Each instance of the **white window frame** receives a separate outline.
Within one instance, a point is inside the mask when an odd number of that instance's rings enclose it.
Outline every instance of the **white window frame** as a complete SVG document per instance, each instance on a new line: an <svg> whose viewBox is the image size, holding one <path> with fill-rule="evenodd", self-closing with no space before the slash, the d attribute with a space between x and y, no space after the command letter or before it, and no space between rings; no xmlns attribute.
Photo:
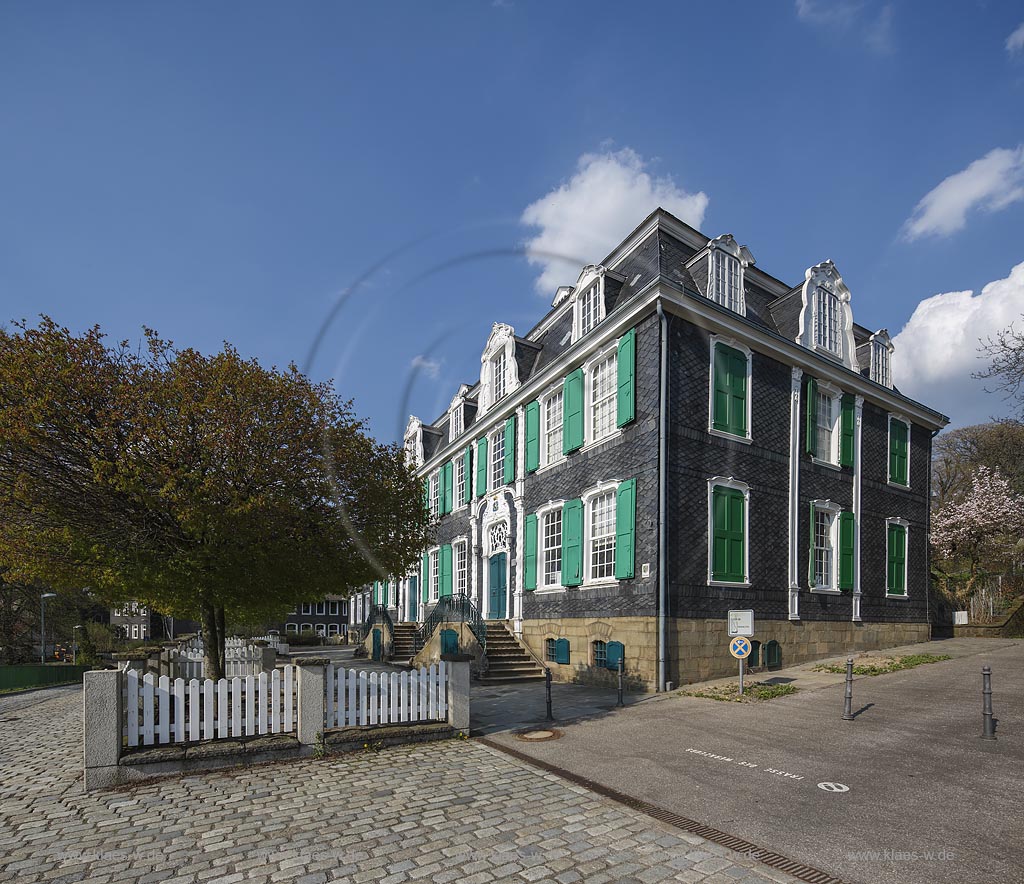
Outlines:
<svg viewBox="0 0 1024 884"><path fill-rule="evenodd" d="M711 435L746 443L752 443L752 352L750 348L731 337L720 335L711 335L709 353L708 399L708 431ZM746 436L740 436L717 429L713 426L714 418L715 346L719 343L743 353L746 357Z"/></svg>
<svg viewBox="0 0 1024 884"><path fill-rule="evenodd" d="M326 616L327 607L326 606L326 602L322 601L316 603L315 610L315 616Z"/></svg>
<svg viewBox="0 0 1024 884"><path fill-rule="evenodd" d="M576 314L575 318L577 333L575 337L577 340L595 329L604 320L603 276L593 281L583 289L577 299ZM587 309L588 299L592 299L592 310ZM588 326L587 321L591 315L593 319Z"/></svg>
<svg viewBox="0 0 1024 884"><path fill-rule="evenodd" d="M831 585L823 586L816 585L811 587L810 591L816 593L838 595L842 594L839 588L839 535L841 506L830 500L811 500L815 510L815 523L812 529L814 533L809 545L811 560L808 564L809 570L813 567L817 549L816 542L818 512L828 513L830 518L829 533L829 541L831 553Z"/></svg>
<svg viewBox="0 0 1024 884"><path fill-rule="evenodd" d="M453 405L449 412L449 442L454 442L464 431L464 413L463 404L460 400L457 404Z"/></svg>
<svg viewBox="0 0 1024 884"><path fill-rule="evenodd" d="M564 390L563 385L559 385L543 396L540 401L541 419L541 447L540 458L542 467L557 463L565 459L563 451L564 437ZM549 404L557 399L561 402L559 408L560 416L558 427L558 444L553 455L549 450L549 438L552 432L552 424L549 420L548 412Z"/></svg>
<svg viewBox="0 0 1024 884"><path fill-rule="evenodd" d="M492 405L505 397L509 393L508 362L508 357L505 349L501 349L490 359L491 369L491 399Z"/></svg>
<svg viewBox="0 0 1024 884"><path fill-rule="evenodd" d="M327 629L328 636L335 636L340 634L339 624L332 623L328 624Z"/></svg>
<svg viewBox="0 0 1024 884"><path fill-rule="evenodd" d="M433 547L428 554L429 577L430 583L429 592L429 596L431 600L436 602L439 598L440 562L440 547Z"/></svg>
<svg viewBox="0 0 1024 884"><path fill-rule="evenodd" d="M832 286L821 280L814 289L814 340L815 348L842 360L844 353L842 303L839 295ZM823 305L826 309L823 317L822 312Z"/></svg>
<svg viewBox="0 0 1024 884"><path fill-rule="evenodd" d="M313 612L313 607L312 603L307 603L303 602L305 603L301 603L301 614L307 616L311 616Z"/></svg>
<svg viewBox="0 0 1024 884"><path fill-rule="evenodd" d="M480 395L478 401L478 414L482 415L492 409L499 400L515 392L519 387L518 368L515 357L515 333L513 328L507 324L494 323L481 357ZM504 354L503 362L504 368L504 388L501 396L497 395L494 385L495 361L500 354Z"/></svg>
<svg viewBox="0 0 1024 884"><path fill-rule="evenodd" d="M886 466L887 482L890 487L906 491L911 491L911 471L912 449L911 443L912 425L909 419L900 414L889 414L887 428ZM906 484L894 482L890 471L891 463L890 453L891 449L891 426L894 421L902 423L907 427L907 457Z"/></svg>
<svg viewBox="0 0 1024 884"><path fill-rule="evenodd" d="M841 432L840 431L842 404L842 391L826 382L817 381L817 397L824 397L830 400L830 407L832 418L829 434L829 448L826 456L822 456L820 449L821 412L820 401L816 402L816 418L815 433L819 453L812 458L814 462L826 466L840 469Z"/></svg>
<svg viewBox="0 0 1024 884"><path fill-rule="evenodd" d="M745 315L744 269L743 263L738 257L733 255L725 248L714 246L708 252L708 283L707 288L710 300L740 315Z"/></svg>
<svg viewBox="0 0 1024 884"><path fill-rule="evenodd" d="M453 595L463 594L469 596L469 575L470 571L468 542L466 538L459 538L452 542ZM460 565L459 558L461 553L463 561L463 572L460 577Z"/></svg>
<svg viewBox="0 0 1024 884"><path fill-rule="evenodd" d="M732 477L715 476L708 479L707 486L707 582L708 586L750 587L750 567L749 563L750 549L750 489L748 484ZM742 491L744 499L744 580L740 582L716 580L713 575L714 512L713 508L714 490L717 486Z"/></svg>
<svg viewBox="0 0 1024 884"><path fill-rule="evenodd" d="M870 379L881 385L891 389L893 385L892 378L891 356L893 347L886 337L879 337L877 333L870 338Z"/></svg>
<svg viewBox="0 0 1024 884"><path fill-rule="evenodd" d="M604 482L585 492L581 497L583 508L582 542L583 570L583 587L614 585L620 582L614 577L615 565L615 551L614 544L616 532L616 493L620 480ZM610 493L612 497L612 572L610 576L597 578L593 576L592 564L593 542L590 511L591 503L595 498Z"/></svg>
<svg viewBox="0 0 1024 884"><path fill-rule="evenodd" d="M292 622L287 622L285 625L285 629L286 633L293 634L298 634L299 628L299 624Z"/></svg>
<svg viewBox="0 0 1024 884"><path fill-rule="evenodd" d="M505 428L503 423L499 423L498 428L491 432L488 441L488 456L490 460L488 467L488 478L490 491L496 491L505 486L504 477L504 462ZM500 441L501 457L498 456L498 445Z"/></svg>
<svg viewBox="0 0 1024 884"><path fill-rule="evenodd" d="M440 475L439 471L435 471L430 474L429 481L429 511L432 517L437 517L439 514L440 500Z"/></svg>
<svg viewBox="0 0 1024 884"><path fill-rule="evenodd" d="M908 521L901 517L891 517L886 519L886 553L885 582L886 598L905 600L910 596L908 579L909 571L910 527ZM889 537L889 526L894 524L900 526L904 529L905 535L904 571L903 579L904 587L904 593L891 593L888 583Z"/></svg>
<svg viewBox="0 0 1024 884"><path fill-rule="evenodd" d="M326 624L315 624L315 634L319 637L326 637Z"/></svg>
<svg viewBox="0 0 1024 884"><path fill-rule="evenodd" d="M467 480L465 466L465 458L463 453L453 459L453 492L454 498L452 507L453 511L463 508L466 504L464 503L465 497L465 484Z"/></svg>
<svg viewBox="0 0 1024 884"><path fill-rule="evenodd" d="M548 516L554 513L558 514L560 522L558 550L560 561L564 525L561 520L565 500L554 500L547 503L536 510L538 535L537 540L537 592L541 593L550 592L564 592L567 588L561 584L561 567L557 570L555 583L547 583L546 555L548 550L545 527Z"/></svg>
<svg viewBox="0 0 1024 884"><path fill-rule="evenodd" d="M300 629L300 634L313 633L313 623L302 623Z"/></svg>
<svg viewBox="0 0 1024 884"><path fill-rule="evenodd" d="M329 601L329 616L339 616L340 611L339 602L337 601Z"/></svg>
<svg viewBox="0 0 1024 884"><path fill-rule="evenodd" d="M622 428L617 426L616 415L617 379L617 360L618 340L616 339L596 353L583 365L584 379L584 450L595 445L601 444L622 433ZM611 358L612 362L612 391L610 398L613 417L610 430L600 438L596 437L594 429L594 376L596 367ZM563 432L564 430L564 400L563 402Z"/></svg>

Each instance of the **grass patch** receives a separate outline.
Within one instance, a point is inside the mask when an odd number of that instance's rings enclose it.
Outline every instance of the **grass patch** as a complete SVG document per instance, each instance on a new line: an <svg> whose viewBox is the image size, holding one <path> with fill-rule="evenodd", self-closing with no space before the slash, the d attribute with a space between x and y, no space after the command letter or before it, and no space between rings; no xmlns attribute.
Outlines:
<svg viewBox="0 0 1024 884"><path fill-rule="evenodd" d="M679 692L684 696L690 696L729 702L759 702L793 694L797 692L797 688L790 684L770 684L759 682L746 682L744 688L744 696L739 696L737 682L693 690Z"/></svg>
<svg viewBox="0 0 1024 884"><path fill-rule="evenodd" d="M854 675L874 676L913 668L920 665L944 661L951 659L950 655L913 654L902 656L892 656L875 658L867 656L861 658L861 662L855 661L853 671ZM846 664L820 664L814 667L812 671L846 674Z"/></svg>

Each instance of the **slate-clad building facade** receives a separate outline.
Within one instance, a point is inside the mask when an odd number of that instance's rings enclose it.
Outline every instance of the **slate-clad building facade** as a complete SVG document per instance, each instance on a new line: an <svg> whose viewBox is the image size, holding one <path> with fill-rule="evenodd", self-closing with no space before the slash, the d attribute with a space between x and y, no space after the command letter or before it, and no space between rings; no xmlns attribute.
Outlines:
<svg viewBox="0 0 1024 884"><path fill-rule="evenodd" d="M927 551L930 442L947 418L901 394L891 381L892 344L885 329L873 332L853 322L851 295L831 260L809 267L801 284L791 287L757 268L752 253L728 234L711 239L658 209L603 261L584 268L575 285L559 288L549 313L524 336L498 322L483 348L479 381L459 387L446 413L430 423L409 419L405 447L424 479L424 503L436 517L435 541L415 574L375 584L359 608L383 603L398 620L422 621L441 595L466 594L490 619L503 621L563 678L575 678L613 667L621 655L629 672L654 688L735 671L726 647L726 611L741 607L755 610L757 664L793 662L855 649L889 646L928 638Z"/></svg>

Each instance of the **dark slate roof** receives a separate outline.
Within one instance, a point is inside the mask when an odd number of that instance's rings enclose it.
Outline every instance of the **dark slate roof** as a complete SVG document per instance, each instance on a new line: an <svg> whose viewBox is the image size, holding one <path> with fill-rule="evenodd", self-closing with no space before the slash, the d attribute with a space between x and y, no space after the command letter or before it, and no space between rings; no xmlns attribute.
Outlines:
<svg viewBox="0 0 1024 884"><path fill-rule="evenodd" d="M540 343L516 336L514 340L515 344L515 356L519 381L524 384L532 374L537 364L542 348Z"/></svg>
<svg viewBox="0 0 1024 884"><path fill-rule="evenodd" d="M434 455L447 441L447 434L448 420L446 414L437 427L425 425L423 427L422 437L424 453L424 460L430 460Z"/></svg>
<svg viewBox="0 0 1024 884"><path fill-rule="evenodd" d="M573 320L572 310L565 310L557 320L536 339L536 343L542 347L534 367L534 372L539 371L552 362L570 346Z"/></svg>
<svg viewBox="0 0 1024 884"><path fill-rule="evenodd" d="M768 303L766 308L774 323L777 333L790 340L796 340L799 334L799 317L802 306L802 284L792 289L784 295Z"/></svg>

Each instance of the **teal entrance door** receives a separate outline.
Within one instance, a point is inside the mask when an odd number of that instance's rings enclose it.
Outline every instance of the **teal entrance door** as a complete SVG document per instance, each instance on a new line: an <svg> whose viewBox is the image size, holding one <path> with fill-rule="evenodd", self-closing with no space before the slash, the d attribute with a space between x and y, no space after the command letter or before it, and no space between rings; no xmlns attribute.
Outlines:
<svg viewBox="0 0 1024 884"><path fill-rule="evenodd" d="M418 585L418 581L416 577L410 577L408 581L408 617L410 621L415 621L417 617Z"/></svg>
<svg viewBox="0 0 1024 884"><path fill-rule="evenodd" d="M380 629L374 629L372 633L372 659L379 662L382 661L382 635Z"/></svg>
<svg viewBox="0 0 1024 884"><path fill-rule="evenodd" d="M506 615L507 584L506 569L507 553L498 553L489 558L489 596L488 615L490 619L504 619Z"/></svg>

